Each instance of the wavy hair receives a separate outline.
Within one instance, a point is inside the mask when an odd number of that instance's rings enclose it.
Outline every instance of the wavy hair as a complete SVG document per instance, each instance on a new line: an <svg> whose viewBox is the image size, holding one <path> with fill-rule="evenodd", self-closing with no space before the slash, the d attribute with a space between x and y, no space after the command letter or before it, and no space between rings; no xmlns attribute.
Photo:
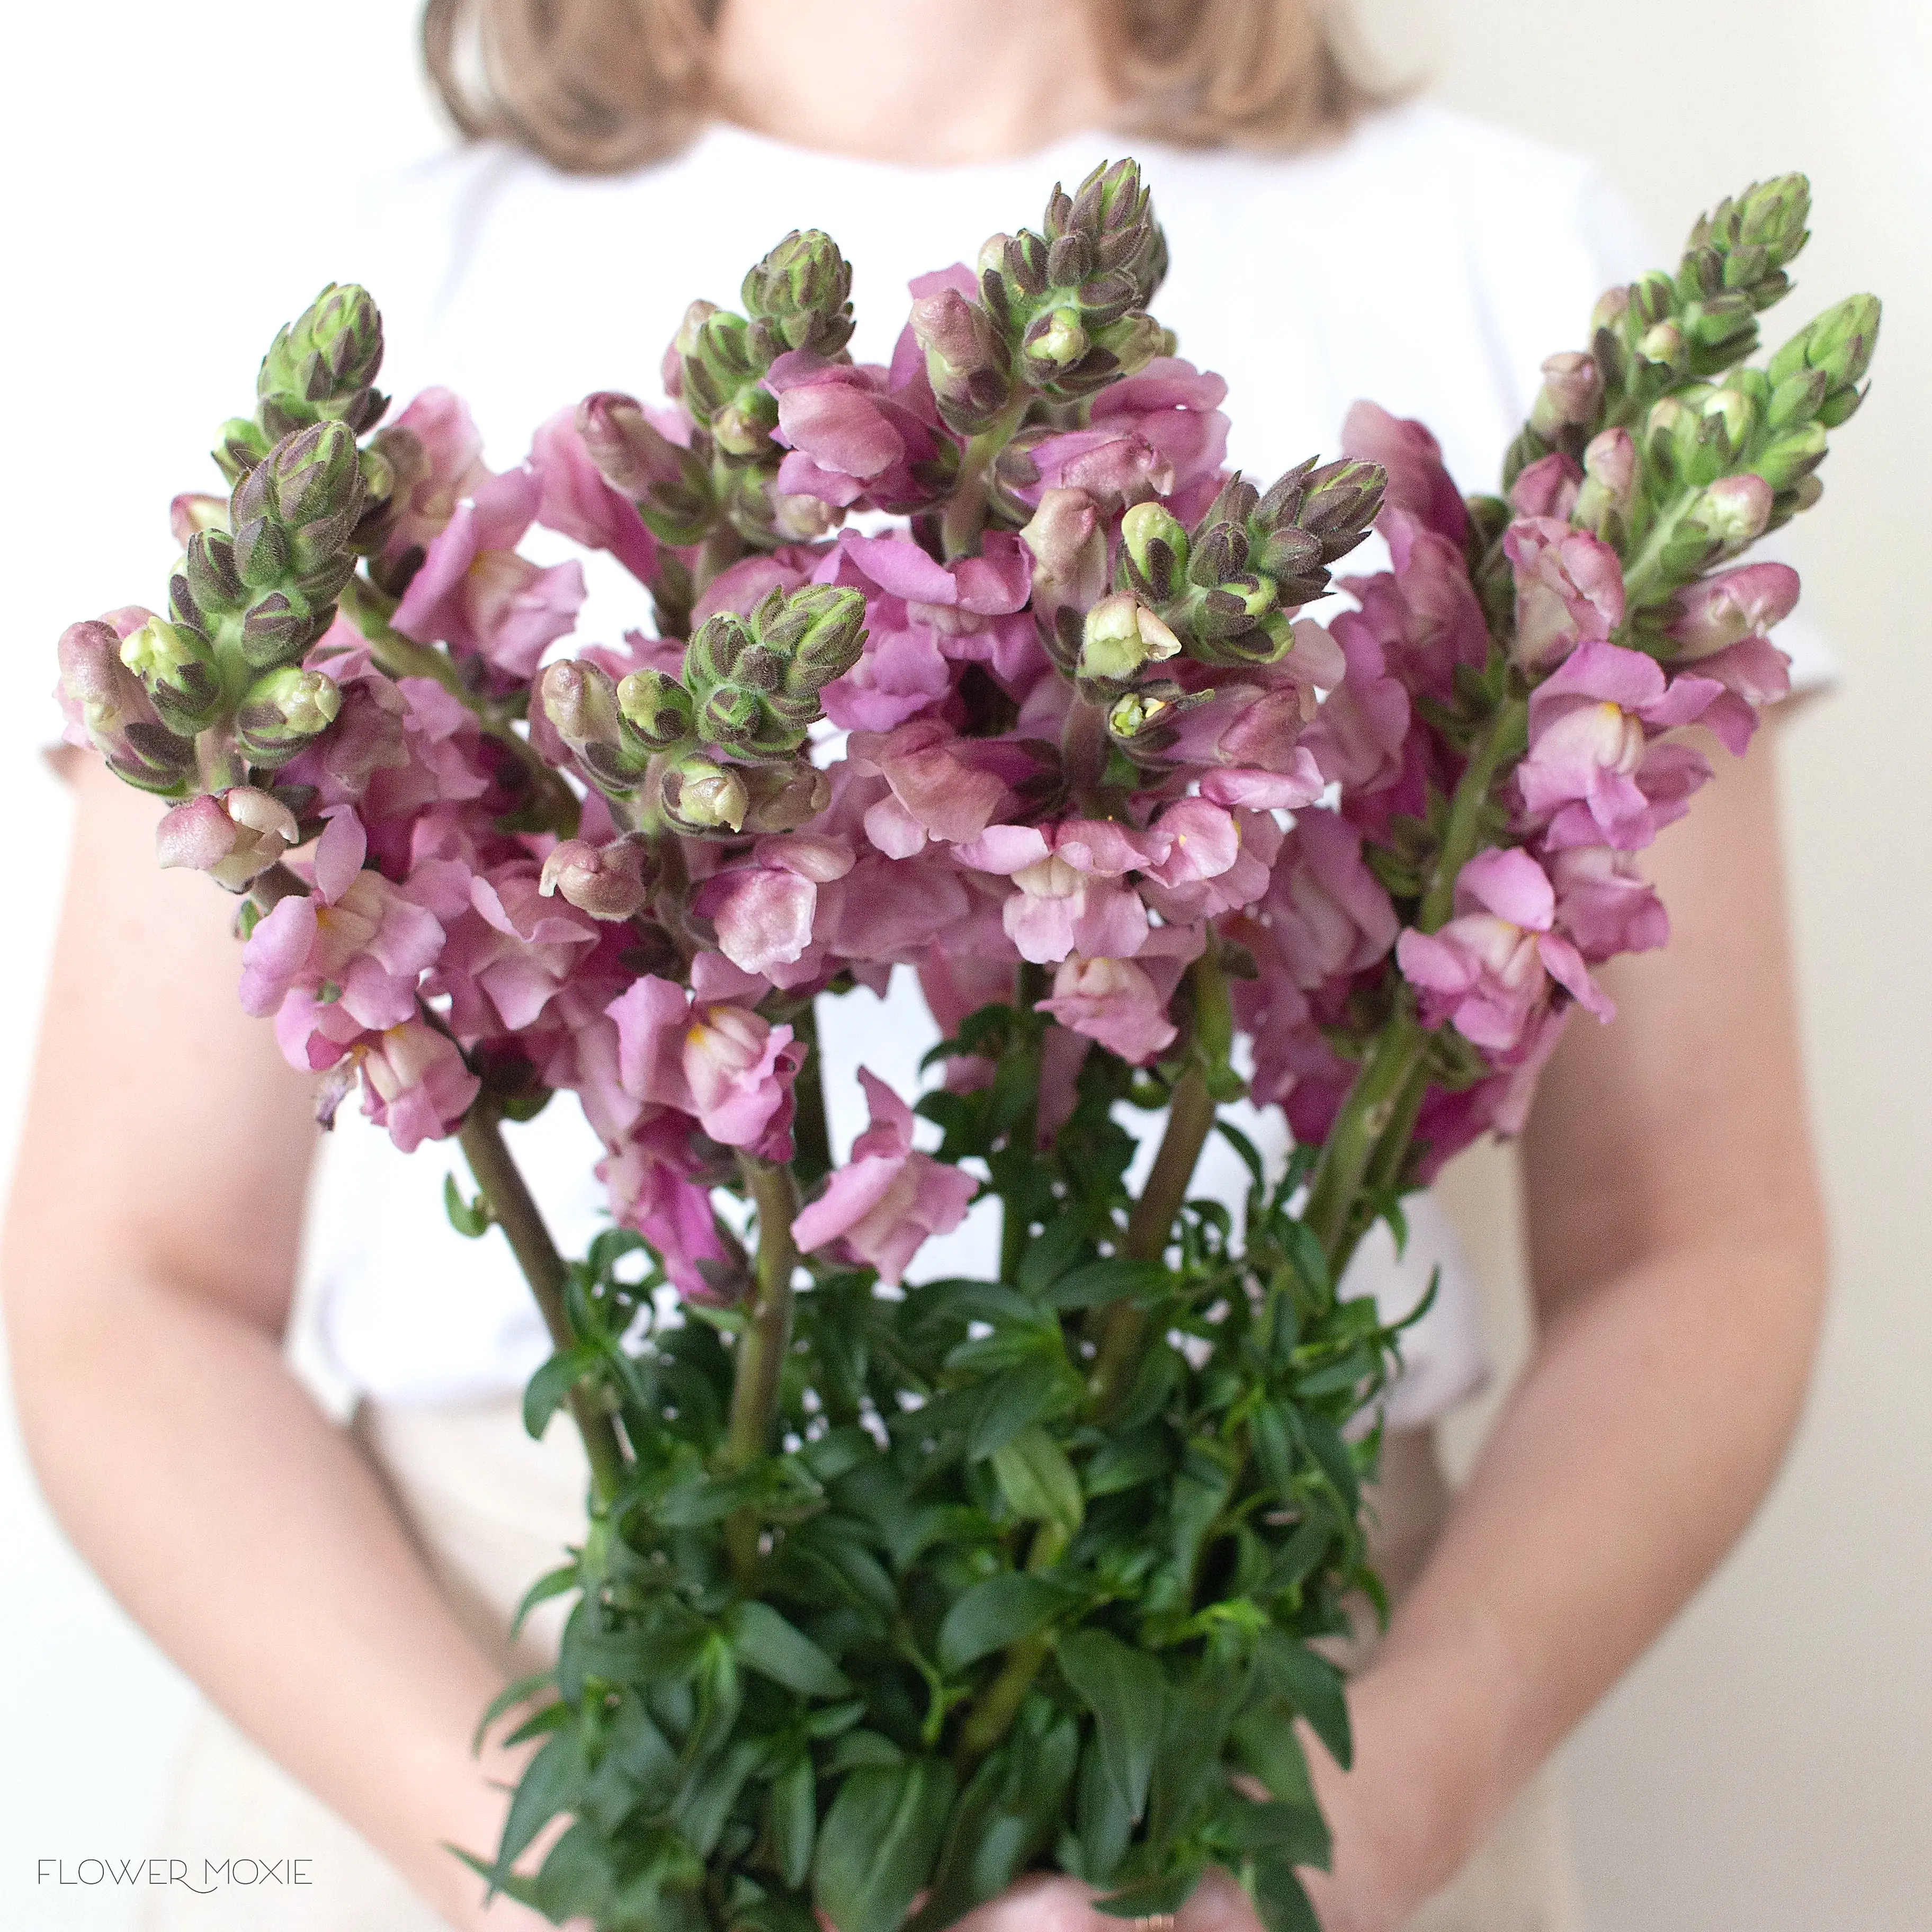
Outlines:
<svg viewBox="0 0 1932 1932"><path fill-rule="evenodd" d="M508 140L569 172L617 172L678 151L708 118L708 55L718 0L426 0L421 32L427 68L451 118L465 137ZM1358 111L1384 97L1364 79L1345 26L1324 0L1091 0L1106 76L1126 106L1118 130L1186 145L1288 148L1310 145L1344 128Z"/></svg>

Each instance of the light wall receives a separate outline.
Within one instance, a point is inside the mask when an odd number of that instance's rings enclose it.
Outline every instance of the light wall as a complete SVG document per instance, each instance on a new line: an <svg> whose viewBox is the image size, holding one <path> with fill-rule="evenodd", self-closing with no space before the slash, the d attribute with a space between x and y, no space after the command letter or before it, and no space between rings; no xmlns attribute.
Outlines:
<svg viewBox="0 0 1932 1932"><path fill-rule="evenodd" d="M1675 235L1696 207L1753 176L1802 165L1817 183L1820 234L1804 264L1805 292L1819 302L1869 284L1889 303L1877 400L1832 460L1829 498L1800 543L1810 600L1845 661L1846 687L1786 731L1787 815L1812 1083L1836 1226L1840 1287L1810 1414L1784 1482L1734 1561L1576 1742L1568 1758L1593 1932L1921 1932L1932 1919L1932 1665L1923 1630L1932 1596L1931 1056L1922 988L1932 959L1931 644L1917 590L1928 548L1918 438L1932 429L1932 182L1924 117L1932 82L1927 11L1904 0L1628 1L1589 9L1560 0L1372 0L1371 35L1391 60L1433 68L1450 103L1598 156L1662 235ZM191 452L200 418L176 424L166 370L143 355L142 316L156 305L198 303L211 332L230 327L254 272L244 214L434 140L409 64L409 0L338 0L319 40L312 12L220 0L164 9L116 2L10 22L0 105L8 308L26 341L0 402L9 446L0 475L15 628L4 662L18 704L0 722L0 811L13 856L0 990L14 1024L0 1037L0 1162L10 1166L52 907L44 886L62 847L62 800L30 754L48 674L46 610L94 604L95 552L70 487L76 449L101 457L98 527L116 533L156 518L153 490L113 482L155 445ZM126 1894L52 1892L33 1882L38 1858L137 1855L147 1848L158 1785L188 1708L188 1690L76 1562L45 1514L0 1414L0 1924L38 1932L118 1932L132 1921ZM1486 1264L1499 1336L1520 1336L1504 1162L1465 1167L1456 1192ZM244 128L265 106L263 76L298 73L338 88L333 113L311 116L309 160L281 140L254 151L284 173L253 178ZM76 372L92 368L112 387L82 394Z"/></svg>

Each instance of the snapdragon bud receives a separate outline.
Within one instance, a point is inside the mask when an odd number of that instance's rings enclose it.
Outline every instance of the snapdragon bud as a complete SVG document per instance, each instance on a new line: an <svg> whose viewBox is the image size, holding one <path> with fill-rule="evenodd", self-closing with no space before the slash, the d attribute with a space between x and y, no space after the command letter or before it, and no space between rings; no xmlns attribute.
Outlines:
<svg viewBox="0 0 1932 1932"><path fill-rule="evenodd" d="M1078 664L1082 676L1105 684L1130 684L1148 662L1162 661L1179 654L1181 643L1173 631L1154 613L1128 592L1120 591L1103 598L1087 614Z"/></svg>
<svg viewBox="0 0 1932 1932"><path fill-rule="evenodd" d="M1306 478L1304 497L1294 520L1296 524L1321 540L1322 562L1330 565L1354 549L1364 539L1383 505L1388 474L1379 464L1346 458L1312 470Z"/></svg>
<svg viewBox="0 0 1932 1932"><path fill-rule="evenodd" d="M1762 634L1789 616L1798 602L1801 584L1797 572L1781 563L1762 562L1724 572L1684 587L1674 596L1664 614L1664 630L1689 658L1696 658L1721 650L1750 636Z"/></svg>
<svg viewBox="0 0 1932 1932"><path fill-rule="evenodd" d="M1085 355L1090 345L1088 333L1082 326L1078 310L1063 306L1037 318L1029 327L1023 340L1024 352L1031 362L1047 364L1050 371L1061 370Z"/></svg>
<svg viewBox="0 0 1932 1932"><path fill-rule="evenodd" d="M139 679L160 722L181 735L190 737L212 722L221 706L222 688L212 647L199 632L154 617L120 642L122 663Z"/></svg>
<svg viewBox="0 0 1932 1932"><path fill-rule="evenodd" d="M969 435L986 428L1009 403L1012 389L1005 348L985 309L948 289L914 301L908 322L926 356L928 376L942 417L955 430Z"/></svg>
<svg viewBox="0 0 1932 1932"><path fill-rule="evenodd" d="M539 880L539 892L544 896L560 895L569 904L603 922L628 921L649 903L655 864L646 841L627 835L599 848L580 839L564 840L555 845L544 862Z"/></svg>
<svg viewBox="0 0 1932 1932"><path fill-rule="evenodd" d="M715 525L718 511L708 465L698 454L672 442L651 424L636 399L616 392L597 392L585 398L578 410L577 427L594 464L610 487L634 502L647 527L662 542L680 548L701 542Z"/></svg>
<svg viewBox="0 0 1932 1932"><path fill-rule="evenodd" d="M279 331L262 362L256 382L262 426L274 435L322 420L340 420L356 434L372 427L382 415L386 401L373 389L384 355L383 332L380 311L366 290L357 286L328 284L297 320Z"/></svg>
<svg viewBox="0 0 1932 1932"><path fill-rule="evenodd" d="M1826 380L1826 394L1815 411L1818 419L1827 429L1838 426L1855 412L1863 398L1858 386L1868 374L1876 346L1882 317L1881 304L1870 295L1850 296L1822 314L1780 348L1768 366L1766 374L1774 390L1805 374L1822 374Z"/></svg>
<svg viewBox="0 0 1932 1932"><path fill-rule="evenodd" d="M1528 418L1531 428L1546 441L1554 442L1565 428L1593 422L1602 404L1603 381L1594 358L1579 352L1567 352L1550 357L1542 365L1543 382Z"/></svg>
<svg viewBox="0 0 1932 1932"><path fill-rule="evenodd" d="M178 790L196 771L196 752L193 740L172 732L158 718L139 680L120 660L118 638L112 626L98 620L70 625L59 640L58 653L62 693L111 770L125 782L148 791L164 794Z"/></svg>
<svg viewBox="0 0 1932 1932"><path fill-rule="evenodd" d="M1772 485L1757 475L1744 474L1720 478L1706 488L1694 506L1691 514L1716 540L1730 549L1741 548L1763 533L1772 514L1774 493Z"/></svg>
<svg viewBox="0 0 1932 1932"><path fill-rule="evenodd" d="M547 666L538 682L538 695L545 714L587 777L600 790L619 797L628 794L644 779L650 760L649 748L627 732L615 685L602 669L589 661L562 659Z"/></svg>
<svg viewBox="0 0 1932 1932"><path fill-rule="evenodd" d="M1681 328L1673 321L1659 322L1644 333L1637 344L1637 353L1645 361L1681 374L1688 368L1689 346Z"/></svg>
<svg viewBox="0 0 1932 1932"><path fill-rule="evenodd" d="M867 636L864 595L855 587L808 584L788 592L775 588L753 611L752 622L762 644L786 659L785 691L795 699L815 694L825 685L848 674L859 660Z"/></svg>
<svg viewBox="0 0 1932 1932"><path fill-rule="evenodd" d="M1828 436L1824 422L1814 421L1774 440L1758 458L1754 469L1776 493L1795 488L1820 465L1828 451Z"/></svg>
<svg viewBox="0 0 1932 1932"><path fill-rule="evenodd" d="M668 752L693 739L695 730L692 699L680 682L661 671L648 668L628 673L616 686L616 700L622 718L639 745L650 753Z"/></svg>
<svg viewBox="0 0 1932 1932"><path fill-rule="evenodd" d="M1725 453L1732 456L1744 448L1756 431L1758 414L1750 398L1738 388L1727 387L1714 391L1703 403L1701 411L1706 421L1721 424Z"/></svg>
<svg viewBox="0 0 1932 1932"><path fill-rule="evenodd" d="M1123 557L1133 573L1132 588L1143 591L1150 602L1163 604L1175 595L1187 571L1190 554L1190 540L1184 526L1161 503L1149 501L1136 504L1125 513L1120 526Z"/></svg>
<svg viewBox="0 0 1932 1932"><path fill-rule="evenodd" d="M240 892L300 842L298 822L289 807L271 793L254 787L236 786L218 795L203 795L176 806L164 815L156 830L157 860L162 868L184 868L203 872L230 892Z"/></svg>
<svg viewBox="0 0 1932 1932"><path fill-rule="evenodd" d="M1627 431L1619 428L1606 430L1592 440L1583 453L1585 479L1578 492L1574 515L1580 524L1600 534L1612 514L1626 515L1634 496L1637 465L1635 446Z"/></svg>
<svg viewBox="0 0 1932 1932"><path fill-rule="evenodd" d="M251 764L271 768L288 761L333 723L340 709L341 692L334 680L322 672L287 665L267 672L249 688L236 713L236 740Z"/></svg>
<svg viewBox="0 0 1932 1932"><path fill-rule="evenodd" d="M1746 296L1754 309L1762 310L1783 296L1790 284L1784 271L1808 239L1810 183L1802 174L1792 173L1750 187L1737 197L1728 198L1693 226L1679 278L1685 296L1718 289Z"/></svg>
<svg viewBox="0 0 1932 1932"><path fill-rule="evenodd" d="M790 232L747 273L740 297L748 315L772 327L787 350L809 350L828 358L842 350L852 334L851 270L829 235L812 230Z"/></svg>
<svg viewBox="0 0 1932 1932"><path fill-rule="evenodd" d="M726 830L735 832L743 828L750 802L743 776L736 770L694 754L666 770L662 784L662 800L667 818L676 830L698 836Z"/></svg>

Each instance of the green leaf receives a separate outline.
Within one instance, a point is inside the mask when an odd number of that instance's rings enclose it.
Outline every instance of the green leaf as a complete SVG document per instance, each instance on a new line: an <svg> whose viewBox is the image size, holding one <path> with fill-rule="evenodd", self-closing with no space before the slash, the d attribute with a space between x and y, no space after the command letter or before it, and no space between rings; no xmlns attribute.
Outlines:
<svg viewBox="0 0 1932 1932"><path fill-rule="evenodd" d="M1032 1360L991 1379L967 1434L966 1453L970 1461L988 1457L1025 1429L1066 1407L1070 1399L1066 1377L1059 1364Z"/></svg>
<svg viewBox="0 0 1932 1932"><path fill-rule="evenodd" d="M526 1385L523 1401L523 1418L526 1432L533 1438L541 1438L554 1414L578 1383L594 1371L602 1360L602 1350L595 1344L580 1343L572 1348L554 1354L538 1368Z"/></svg>
<svg viewBox="0 0 1932 1932"><path fill-rule="evenodd" d="M486 1196L478 1193L473 1202L465 1200L453 1173L445 1174L444 1202L448 1220L458 1233L469 1239L480 1238L494 1222Z"/></svg>
<svg viewBox="0 0 1932 1932"><path fill-rule="evenodd" d="M553 1673L546 1670L522 1676L508 1684L492 1699L479 1719L471 1742L472 1754L480 1751L488 1730L502 1715L552 1682Z"/></svg>
<svg viewBox="0 0 1932 1932"><path fill-rule="evenodd" d="M1132 1489L1168 1474L1175 1465L1177 1453L1172 1436L1165 1427L1151 1424L1106 1441L1084 1465L1084 1490L1090 1498L1096 1498Z"/></svg>
<svg viewBox="0 0 1932 1932"><path fill-rule="evenodd" d="M941 1624L938 1643L938 1662L948 1675L956 1673L977 1660L1040 1630L1072 1601L1070 1591L1040 1576L1006 1571L970 1587L952 1604Z"/></svg>
<svg viewBox="0 0 1932 1932"><path fill-rule="evenodd" d="M995 1450L992 1459L996 1478L1009 1507L1023 1520L1056 1523L1070 1539L1081 1527L1084 1508L1080 1480L1064 1450L1042 1427L1034 1424Z"/></svg>
<svg viewBox="0 0 1932 1932"><path fill-rule="evenodd" d="M512 1642L518 1637L530 1612L542 1603L566 1592L579 1584L580 1571L574 1562L548 1572L532 1584L517 1606L508 1631Z"/></svg>
<svg viewBox="0 0 1932 1932"><path fill-rule="evenodd" d="M820 1647L768 1604L751 1599L740 1604L727 1627L742 1661L755 1670L803 1696L832 1698L849 1694L853 1684Z"/></svg>
<svg viewBox="0 0 1932 1932"><path fill-rule="evenodd" d="M922 1757L897 1766L854 1770L844 1779L820 1831L814 1863L815 1902L840 1932L896 1932L912 1900L928 1879L954 1796L955 1779L950 1766L938 1760Z"/></svg>
<svg viewBox="0 0 1932 1932"><path fill-rule="evenodd" d="M795 1888L803 1886L809 1875L817 1828L817 1783L813 1763L808 1754L801 1754L773 1780L770 1793L767 1827L773 1859L786 1886Z"/></svg>
<svg viewBox="0 0 1932 1932"><path fill-rule="evenodd" d="M1262 1474L1278 1500L1292 1502L1294 1466L1294 1442L1290 1424L1279 1404L1265 1401L1258 1404L1248 1420L1250 1441Z"/></svg>
<svg viewBox="0 0 1932 1932"><path fill-rule="evenodd" d="M1069 1634L1059 1640L1054 1652L1062 1675L1094 1714L1102 1763L1130 1820L1137 1822L1143 1814L1162 1716L1166 1680L1159 1663L1102 1630L1086 1629Z"/></svg>
<svg viewBox="0 0 1932 1932"><path fill-rule="evenodd" d="M689 1777L679 1792L673 1811L682 1837L699 1858L708 1857L716 1845L744 1785L768 1750L765 1738L740 1737L726 1750Z"/></svg>
<svg viewBox="0 0 1932 1932"><path fill-rule="evenodd" d="M1231 1742L1238 1760L1259 1779L1275 1799L1290 1806L1312 1806L1316 1801L1305 1754L1293 1725L1293 1710L1284 1702L1271 1700L1244 1712L1231 1730Z"/></svg>
<svg viewBox="0 0 1932 1932"><path fill-rule="evenodd" d="M1265 1185L1265 1170L1262 1157L1252 1140L1224 1118L1216 1118L1215 1128L1236 1154L1250 1175L1253 1186L1258 1190Z"/></svg>
<svg viewBox="0 0 1932 1932"><path fill-rule="evenodd" d="M615 1874L613 1850L601 1833L580 1820L564 1832L545 1858L537 1878L535 1895L537 1909L559 1924L572 1918L596 1918L605 1914L611 1897Z"/></svg>
<svg viewBox="0 0 1932 1932"><path fill-rule="evenodd" d="M1077 1255L1090 1244L1088 1232L1078 1216L1070 1213L1049 1221L1040 1234L1029 1243L1017 1272L1016 1286L1026 1294L1038 1296L1064 1273Z"/></svg>
<svg viewBox="0 0 1932 1932"><path fill-rule="evenodd" d="M695 1528L722 1520L740 1508L759 1499L763 1489L762 1480L755 1469L721 1477L698 1472L676 1484L658 1498L650 1513L661 1526L675 1528Z"/></svg>
<svg viewBox="0 0 1932 1932"><path fill-rule="evenodd" d="M1342 1674L1334 1665L1276 1628L1263 1630L1256 1645L1256 1660L1268 1683L1306 1719L1338 1764L1346 1771L1351 1766L1352 1751L1349 1721Z"/></svg>
<svg viewBox="0 0 1932 1932"><path fill-rule="evenodd" d="M554 1733L530 1760L518 1784L506 1816L490 1877L492 1889L501 1889L513 1864L553 1816L568 1807L576 1796L584 1769L580 1735L573 1730Z"/></svg>
<svg viewBox="0 0 1932 1932"><path fill-rule="evenodd" d="M1264 1852L1252 1861L1251 1895L1256 1912L1267 1932L1322 1932L1319 1922L1288 1858Z"/></svg>
<svg viewBox="0 0 1932 1932"><path fill-rule="evenodd" d="M1094 1262L1076 1269L1055 1281L1046 1292L1046 1298L1055 1309L1070 1310L1101 1305L1118 1300L1157 1294L1170 1284L1172 1273L1160 1263L1116 1256Z"/></svg>

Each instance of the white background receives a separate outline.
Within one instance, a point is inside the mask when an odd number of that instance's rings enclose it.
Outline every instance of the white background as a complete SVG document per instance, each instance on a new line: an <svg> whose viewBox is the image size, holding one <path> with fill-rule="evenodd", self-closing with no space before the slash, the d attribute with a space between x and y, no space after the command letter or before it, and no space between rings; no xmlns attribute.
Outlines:
<svg viewBox="0 0 1932 1932"><path fill-rule="evenodd" d="M1932 181L1924 105L1932 94L1932 15L1914 0L1376 0L1364 15L1374 47L1457 106L1596 155L1666 237L1700 206L1750 177L1803 166L1817 188L1818 237L1802 265L1811 307L1862 286L1888 299L1878 397L1830 464L1828 499L1800 540L1808 601L1846 664L1846 688L1786 728L1786 800L1811 1079L1836 1230L1838 1290L1811 1412L1780 1488L1734 1560L1566 1754L1593 1932L1922 1932L1932 1913L1932 1070L1924 986L1932 960L1932 680L1928 674L1926 445L1932 425ZM267 334L308 296L308 252L278 244L278 232L442 139L417 84L407 0L345 0L303 9L218 0L174 8L110 0L10 22L0 95L5 272L0 326L7 710L0 723L0 824L14 858L0 947L0 1162L10 1166L63 843L63 802L35 756L59 622L135 595L166 566L166 496L196 482L212 423L239 406ZM191 1694L81 1568L46 1514L0 1411L0 1924L27 1932L107 1932L130 1922L126 1899L36 1886L38 1859L142 1852ZM1506 1162L1472 1162L1454 1190L1484 1258L1499 1340L1520 1335ZM202 340L193 368L168 360L185 313Z"/></svg>

